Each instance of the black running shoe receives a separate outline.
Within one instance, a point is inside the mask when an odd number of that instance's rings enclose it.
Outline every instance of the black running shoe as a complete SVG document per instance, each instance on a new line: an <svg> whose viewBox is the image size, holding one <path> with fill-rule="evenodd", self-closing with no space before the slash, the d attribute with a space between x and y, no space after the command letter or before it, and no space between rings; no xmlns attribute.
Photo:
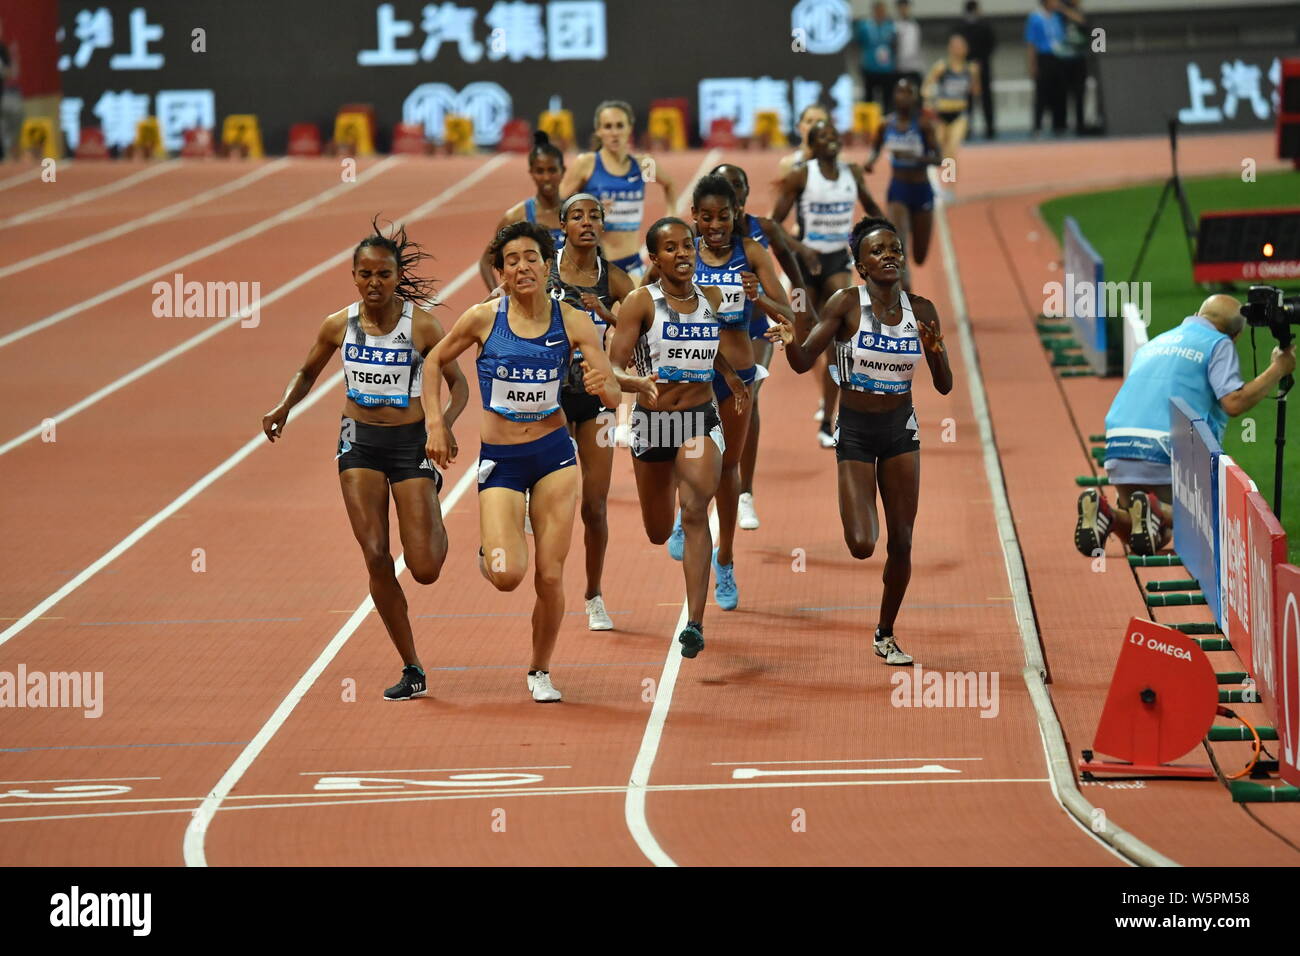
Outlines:
<svg viewBox="0 0 1300 956"><path fill-rule="evenodd" d="M1086 557L1095 557L1099 551L1104 552L1105 542L1111 529L1113 518L1109 504L1102 493L1095 488L1086 490L1080 494L1077 506L1078 516L1074 538L1076 549Z"/></svg>
<svg viewBox="0 0 1300 956"><path fill-rule="evenodd" d="M385 700L400 701L427 695L427 679L425 674L418 668L412 665L403 666L402 676L399 683L385 690L384 695Z"/></svg>
<svg viewBox="0 0 1300 956"><path fill-rule="evenodd" d="M681 653L684 658L695 658L706 645L701 631L695 625L689 625L680 632L678 639L682 647Z"/></svg>
<svg viewBox="0 0 1300 956"><path fill-rule="evenodd" d="M1153 507L1146 493L1139 491L1131 494L1129 510L1132 527L1129 542L1130 549L1134 555L1154 555L1160 541L1161 521L1158 509Z"/></svg>

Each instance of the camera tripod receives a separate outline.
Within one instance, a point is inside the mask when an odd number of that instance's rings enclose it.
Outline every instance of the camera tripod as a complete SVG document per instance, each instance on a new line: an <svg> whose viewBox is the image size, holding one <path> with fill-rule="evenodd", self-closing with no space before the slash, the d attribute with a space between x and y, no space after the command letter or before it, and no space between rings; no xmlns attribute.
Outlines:
<svg viewBox="0 0 1300 956"><path fill-rule="evenodd" d="M1177 164L1177 132L1178 122L1175 116L1168 119L1168 131L1171 154L1171 176L1166 180L1153 215L1147 229L1129 277L1129 283L1135 282L1139 275L1143 261L1162 215L1164 207L1172 192L1180 210L1190 263L1195 267L1195 245L1197 230L1180 177Z"/></svg>
<svg viewBox="0 0 1300 956"><path fill-rule="evenodd" d="M1280 522L1282 516L1284 451L1286 440L1286 422L1287 396L1294 384L1294 375L1288 374L1281 379L1278 386L1279 392L1276 399L1275 458L1273 493L1273 512Z"/></svg>

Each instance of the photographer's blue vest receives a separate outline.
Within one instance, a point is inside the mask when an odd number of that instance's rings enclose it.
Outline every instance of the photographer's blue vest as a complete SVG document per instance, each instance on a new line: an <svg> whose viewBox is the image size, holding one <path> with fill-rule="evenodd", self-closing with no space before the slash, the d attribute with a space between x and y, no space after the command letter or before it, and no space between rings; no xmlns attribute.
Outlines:
<svg viewBox="0 0 1300 956"><path fill-rule="evenodd" d="M1208 367L1215 345L1229 337L1198 317L1188 317L1178 326L1155 337L1136 352L1128 375L1106 415L1106 458L1147 460L1164 464L1170 463L1170 398L1180 397L1210 424L1216 438L1221 441L1228 419L1210 385Z"/></svg>

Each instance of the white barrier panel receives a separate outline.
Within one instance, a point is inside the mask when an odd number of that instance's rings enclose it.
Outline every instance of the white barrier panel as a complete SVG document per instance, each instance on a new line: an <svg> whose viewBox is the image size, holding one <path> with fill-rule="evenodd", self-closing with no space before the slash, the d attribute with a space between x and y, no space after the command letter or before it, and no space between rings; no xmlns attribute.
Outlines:
<svg viewBox="0 0 1300 956"><path fill-rule="evenodd" d="M1123 373L1126 378L1132 363L1133 357L1137 350L1148 342L1147 326L1143 320L1141 311L1135 303L1126 302L1122 305L1123 327Z"/></svg>

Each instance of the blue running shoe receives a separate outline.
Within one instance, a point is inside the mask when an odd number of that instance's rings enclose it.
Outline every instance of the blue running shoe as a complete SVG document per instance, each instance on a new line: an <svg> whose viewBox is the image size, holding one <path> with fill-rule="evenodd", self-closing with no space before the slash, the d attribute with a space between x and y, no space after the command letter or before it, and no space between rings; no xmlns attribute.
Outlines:
<svg viewBox="0 0 1300 956"><path fill-rule="evenodd" d="M713 570L716 578L715 589L715 599L720 608L725 611L734 610L738 604L738 591L734 577L734 564L723 566L717 562L718 549L714 548L712 559Z"/></svg>
<svg viewBox="0 0 1300 956"><path fill-rule="evenodd" d="M681 513L679 508L676 514L675 523L671 535L667 542L667 549L671 558L677 561L682 561L684 556L685 536L681 521Z"/></svg>

